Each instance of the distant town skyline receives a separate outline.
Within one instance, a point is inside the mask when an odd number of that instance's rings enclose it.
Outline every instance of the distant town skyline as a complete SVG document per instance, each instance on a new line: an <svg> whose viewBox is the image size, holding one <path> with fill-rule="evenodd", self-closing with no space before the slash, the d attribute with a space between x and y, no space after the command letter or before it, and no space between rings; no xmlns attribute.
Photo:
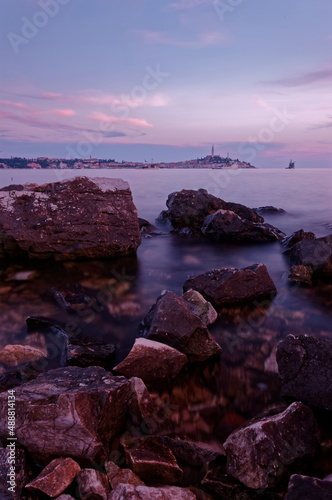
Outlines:
<svg viewBox="0 0 332 500"><path fill-rule="evenodd" d="M3 3L0 27L1 36L0 53L2 64L0 92L0 158L11 156L73 158L114 158L119 161L175 162L204 157L214 148L215 154L239 159L261 168L287 166L291 157L298 167L332 167L331 131L332 127L332 27L332 4L327 0L300 0L272 2L261 0L187 0L159 1L147 0L119 2L79 0L11 0Z"/></svg>

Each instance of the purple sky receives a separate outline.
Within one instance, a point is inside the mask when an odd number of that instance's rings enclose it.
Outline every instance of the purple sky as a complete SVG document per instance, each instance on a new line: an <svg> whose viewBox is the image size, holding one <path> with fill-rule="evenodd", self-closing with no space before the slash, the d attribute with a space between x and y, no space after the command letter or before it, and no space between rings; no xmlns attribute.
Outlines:
<svg viewBox="0 0 332 500"><path fill-rule="evenodd" d="M123 0L119 2L104 0L3 0L1 21L0 156L94 157L144 161L175 161L206 156L214 143L216 153L247 161L258 167L283 167L293 157L298 167L332 167L331 135L332 129L332 2L328 0L282 0L271 2L264 0Z"/></svg>

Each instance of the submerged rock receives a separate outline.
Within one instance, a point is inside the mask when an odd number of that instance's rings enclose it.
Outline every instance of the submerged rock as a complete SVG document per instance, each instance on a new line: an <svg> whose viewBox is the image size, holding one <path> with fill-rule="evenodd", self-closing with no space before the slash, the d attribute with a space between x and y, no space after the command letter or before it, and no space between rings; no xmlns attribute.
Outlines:
<svg viewBox="0 0 332 500"><path fill-rule="evenodd" d="M279 373L282 380L282 396L303 402L311 406L319 407L328 410L332 410L332 341L325 339L319 339L309 335L295 336L290 334L278 344L276 356L278 365Z"/></svg>
<svg viewBox="0 0 332 500"><path fill-rule="evenodd" d="M182 297L186 302L193 313L200 317L203 323L207 326L214 323L218 317L218 313L216 311L213 307L211 303L204 299L204 298L200 293L195 290L191 289L184 293Z"/></svg>
<svg viewBox="0 0 332 500"><path fill-rule="evenodd" d="M128 355L121 363L114 367L114 371L129 378L134 377L139 377L150 388L158 388L161 383L169 384L172 378L176 377L178 374L187 363L187 357L182 353L168 345L144 338L137 338L133 347Z"/></svg>
<svg viewBox="0 0 332 500"><path fill-rule="evenodd" d="M70 458L58 458L51 461L45 468L33 481L26 485L26 489L29 491L39 491L53 498L61 494L74 480L77 474L81 469L79 465L75 461Z"/></svg>
<svg viewBox="0 0 332 500"><path fill-rule="evenodd" d="M81 500L108 500L110 491L110 488L107 476L104 474L94 469L89 469L87 468L80 471L77 475L77 481Z"/></svg>
<svg viewBox="0 0 332 500"><path fill-rule="evenodd" d="M49 290L48 295L54 299L58 304L61 308L69 312L79 312L91 307L95 304L96 300L93 291L77 283L70 284L66 284L59 287L53 287Z"/></svg>
<svg viewBox="0 0 332 500"><path fill-rule="evenodd" d="M296 474L291 476L288 487L288 491L285 500L332 500L332 483L328 481L321 480L314 477L310 477Z"/></svg>
<svg viewBox="0 0 332 500"><path fill-rule="evenodd" d="M236 478L246 486L255 489L271 487L281 479L288 465L296 459L311 454L315 449L319 435L318 427L311 409L299 402L295 402L282 413L259 420L235 431L230 435L224 444L227 457L227 472Z"/></svg>
<svg viewBox="0 0 332 500"><path fill-rule="evenodd" d="M280 230L268 224L258 223L239 217L235 212L221 209L213 214L206 217L202 226L201 230L204 236L217 241L234 242L232 241L243 242L247 241L262 242L281 240L284 235Z"/></svg>
<svg viewBox="0 0 332 500"><path fill-rule="evenodd" d="M288 275L288 280L290 284L297 285L311 286L313 283L313 271L311 267L309 266L300 265L296 265L291 268Z"/></svg>
<svg viewBox="0 0 332 500"><path fill-rule="evenodd" d="M49 371L15 389L16 405L16 431L17 442L26 448L33 457L44 463L54 458L64 456L70 457L79 461L92 461L103 457L108 453L109 441L124 424L127 412L127 403L130 396L130 382L123 377L114 377L100 367L81 368L77 367L66 367ZM6 438L8 432L6 416L7 413L7 393L0 393L0 438Z"/></svg>
<svg viewBox="0 0 332 500"><path fill-rule="evenodd" d="M140 230L142 235L148 236L153 235L160 235L161 233L157 228L157 227L152 224L148 221L142 218L138 218L139 226Z"/></svg>
<svg viewBox="0 0 332 500"><path fill-rule="evenodd" d="M211 357L220 352L220 347L211 335L205 325L197 315L192 312L185 301L171 291L164 291L157 301L152 307L140 326L140 332L148 339L166 344L186 354L190 362L203 361Z"/></svg>
<svg viewBox="0 0 332 500"><path fill-rule="evenodd" d="M196 496L189 489L172 486L157 487L137 486L129 484L120 484L111 492L110 500L122 500L126 499L135 500L195 500Z"/></svg>
<svg viewBox="0 0 332 500"><path fill-rule="evenodd" d="M285 210L281 208L277 208L273 206L261 206L263 207L253 208L253 209L257 214L262 215L266 215L264 214L271 215L280 215L287 214L286 210Z"/></svg>
<svg viewBox="0 0 332 500"><path fill-rule="evenodd" d="M261 300L262 299L272 299L276 293L276 288L264 264L256 264L242 269L228 268L216 269L187 280L182 287L184 291L191 289L197 290L201 294L214 305L218 307L230 304L236 304Z"/></svg>
<svg viewBox="0 0 332 500"><path fill-rule="evenodd" d="M0 257L16 257L27 256L33 259L53 258L57 260L90 259L106 258L135 253L141 241L141 236L138 223L137 211L133 203L131 192L128 183L119 179L76 177L76 178L39 186L28 185L16 190L5 188L0 192Z"/></svg>

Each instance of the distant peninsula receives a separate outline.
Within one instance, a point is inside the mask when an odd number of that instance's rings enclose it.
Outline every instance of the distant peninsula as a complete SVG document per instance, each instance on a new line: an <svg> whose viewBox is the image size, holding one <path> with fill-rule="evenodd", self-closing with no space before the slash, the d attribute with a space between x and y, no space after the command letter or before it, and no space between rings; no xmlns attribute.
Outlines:
<svg viewBox="0 0 332 500"><path fill-rule="evenodd" d="M41 157L29 159L20 157L0 158L0 169L95 169L117 169L121 168L142 169L178 169L182 168L193 169L203 168L220 169L233 169L256 168L249 163L236 159L231 159L229 156L223 157L214 154L214 147L212 146L211 154L201 158L177 162L162 162L158 163L152 162L133 162L123 161L119 162L113 159L100 159L96 158L82 159L69 159Z"/></svg>

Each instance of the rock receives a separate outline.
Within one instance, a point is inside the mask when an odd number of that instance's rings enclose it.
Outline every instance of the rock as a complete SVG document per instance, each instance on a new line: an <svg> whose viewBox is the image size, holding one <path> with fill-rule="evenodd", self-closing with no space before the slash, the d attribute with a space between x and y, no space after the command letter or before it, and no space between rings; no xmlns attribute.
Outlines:
<svg viewBox="0 0 332 500"><path fill-rule="evenodd" d="M297 243L301 241L308 241L315 240L316 238L315 234L312 232L306 232L302 229L301 229L284 238L282 241L282 245L288 250L289 249Z"/></svg>
<svg viewBox="0 0 332 500"><path fill-rule="evenodd" d="M54 299L58 304L61 308L69 312L80 312L85 310L94 305L96 301L93 291L77 283L73 283L71 284L66 284L60 287L53 287L49 290L48 295Z"/></svg>
<svg viewBox="0 0 332 500"><path fill-rule="evenodd" d="M1 363L9 367L12 367L35 361L40 360L47 357L47 352L41 349L35 348L30 346L18 345L6 345L0 352L0 363Z"/></svg>
<svg viewBox="0 0 332 500"><path fill-rule="evenodd" d="M87 469L87 468L80 471L77 475L77 481L81 500L108 500L110 491L110 488L107 476L104 474L94 469Z"/></svg>
<svg viewBox="0 0 332 500"><path fill-rule="evenodd" d="M291 334L281 341L278 345L276 354L279 372L282 382L282 396L294 400L301 401L311 406L319 407L328 410L332 410L332 341L327 339L319 339L309 335L296 336Z"/></svg>
<svg viewBox="0 0 332 500"><path fill-rule="evenodd" d="M302 265L292 266L288 275L288 280L290 284L295 285L306 285L311 286L313 283L313 271L311 267Z"/></svg>
<svg viewBox="0 0 332 500"><path fill-rule="evenodd" d="M144 421L150 419L152 414L153 414L154 408L150 395L142 379L135 377L130 378L131 388L131 394L130 398L128 402L128 407L130 415L135 425L140 425Z"/></svg>
<svg viewBox="0 0 332 500"><path fill-rule="evenodd" d="M284 209L280 208L277 208L273 206L264 206L262 207L255 208L251 209L254 210L257 214L262 215L280 215L287 214L287 213Z"/></svg>
<svg viewBox="0 0 332 500"><path fill-rule="evenodd" d="M66 364L72 366L88 367L89 366L100 366L109 370L111 364L115 357L116 347L112 344L107 344L79 336L75 337L71 337L67 339L65 348Z"/></svg>
<svg viewBox="0 0 332 500"><path fill-rule="evenodd" d="M70 496L72 495L67 494L63 494L56 498L56 500L75 500L74 497Z"/></svg>
<svg viewBox="0 0 332 500"><path fill-rule="evenodd" d="M33 481L26 485L26 489L30 491L39 491L53 498L61 494L74 480L77 474L81 469L79 465L75 461L70 458L58 458L51 461L45 468Z"/></svg>
<svg viewBox="0 0 332 500"><path fill-rule="evenodd" d="M166 204L169 210L162 212L161 217L164 220L169 220L175 230L180 231L183 235L194 233L201 234L201 228L207 215L214 214L218 209L231 210L238 214L240 218L245 218L254 222L261 222L265 221L251 209L240 204L226 202L210 194L204 189L199 189L198 191L192 190L183 190L178 192L174 192L169 195Z"/></svg>
<svg viewBox="0 0 332 500"><path fill-rule="evenodd" d="M291 476L289 483L287 495L286 494L285 500L332 500L332 483L327 481L321 480L317 478L295 474Z"/></svg>
<svg viewBox="0 0 332 500"><path fill-rule="evenodd" d="M26 461L26 456L24 450L16 446L12 447L12 442L6 441L6 448L0 448L0 496L1 500L19 500L22 498L21 494L24 486L28 480L28 475ZM15 491L11 491L7 488L14 488ZM15 476L14 476L12 467L14 467ZM11 448L8 448L8 444L10 444Z"/></svg>
<svg viewBox="0 0 332 500"><path fill-rule="evenodd" d="M139 227L142 235L160 235L161 233L155 226L146 220L141 218L138 218Z"/></svg>
<svg viewBox="0 0 332 500"><path fill-rule="evenodd" d="M166 446L162 444L158 438L150 437L135 440L129 443L122 443L128 467L132 469L140 478L141 480L152 483L166 484L166 485L179 483L182 479L183 473L179 467L173 454Z"/></svg>
<svg viewBox="0 0 332 500"><path fill-rule="evenodd" d="M209 301L215 306L222 306L230 304L237 304L261 300L265 298L272 299L276 293L276 288L264 264L256 264L242 269L228 268L216 269L187 280L182 287L185 292L190 289L196 290L203 295L204 298Z"/></svg>
<svg viewBox="0 0 332 500"><path fill-rule="evenodd" d="M220 347L210 334L206 326L197 315L192 312L185 301L172 292L168 291L164 291L150 310L140 326L140 333L148 339L164 343L186 354L190 362L203 361L211 357L220 352Z"/></svg>
<svg viewBox="0 0 332 500"><path fill-rule="evenodd" d="M135 486L143 485L145 484L132 470L128 469L122 469L112 462L105 462L105 467L110 484L113 490L121 483L125 484L129 484Z"/></svg>
<svg viewBox="0 0 332 500"><path fill-rule="evenodd" d="M191 289L183 294L182 298L188 305L188 306L193 313L200 317L203 323L207 326L214 323L218 317L217 313L210 302L206 301L202 295L198 292Z"/></svg>
<svg viewBox="0 0 332 500"><path fill-rule="evenodd" d="M143 486L134 486L130 484L120 484L111 492L110 500L158 500L195 500L196 497L189 489L172 486L159 487L159 488Z"/></svg>
<svg viewBox="0 0 332 500"><path fill-rule="evenodd" d="M76 177L76 178L39 186L33 185L26 185L23 190L1 190L0 195L0 257L16 257L27 256L33 259L43 259L52 257L56 260L91 259L107 258L135 253L141 241L141 236L138 223L137 211L133 203L128 183L119 179Z"/></svg>
<svg viewBox="0 0 332 500"><path fill-rule="evenodd" d="M318 427L311 410L299 402L295 402L282 413L259 420L235 431L229 436L224 444L227 457L227 472L248 487L255 489L271 487L281 479L287 465L296 459L310 454L314 451L319 435Z"/></svg>
<svg viewBox="0 0 332 500"><path fill-rule="evenodd" d="M52 370L40 375L35 379L15 389L16 403L16 433L17 441L29 450L33 458L48 463L50 459L65 456L75 458L79 463L101 459L108 453L109 441L121 428L125 421L127 410L127 402L130 396L130 382L122 377L114 377L100 367L81 368L77 367L68 367ZM6 438L8 431L6 427L7 423L4 417L7 412L7 393L0 393L0 438Z"/></svg>
<svg viewBox="0 0 332 500"><path fill-rule="evenodd" d="M158 388L161 383L169 384L173 378L177 376L178 374L187 363L187 358L184 354L173 348L165 344L144 338L138 338L127 357L113 369L117 373L126 376L127 378L138 377L150 388Z"/></svg>
<svg viewBox="0 0 332 500"><path fill-rule="evenodd" d="M8 371L0 376L0 392L11 389L35 378L42 372L45 371L43 364L36 363L32 362L25 365L20 369Z"/></svg>
<svg viewBox="0 0 332 500"><path fill-rule="evenodd" d="M309 266L312 268L314 277L332 279L332 233L331 235L313 240L304 240L297 243L291 247L288 253L290 259L291 265L300 265Z"/></svg>
<svg viewBox="0 0 332 500"><path fill-rule="evenodd" d="M19 271L10 276L6 281L29 281L39 277L39 273L35 271Z"/></svg>
<svg viewBox="0 0 332 500"><path fill-rule="evenodd" d="M216 212L206 217L202 226L201 230L204 236L217 241L234 242L232 241L242 242L246 241L263 242L281 240L285 235L278 229L268 224L258 223L248 220L240 218L235 212L221 209Z"/></svg>

